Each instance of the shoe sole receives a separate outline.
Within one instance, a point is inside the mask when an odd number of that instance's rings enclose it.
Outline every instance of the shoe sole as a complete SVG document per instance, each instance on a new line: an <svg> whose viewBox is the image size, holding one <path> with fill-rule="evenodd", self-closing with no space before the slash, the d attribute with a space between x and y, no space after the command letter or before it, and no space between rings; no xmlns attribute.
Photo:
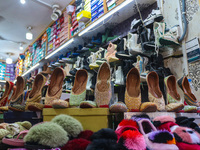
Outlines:
<svg viewBox="0 0 200 150"><path fill-rule="evenodd" d="M37 107L33 106L29 106L28 109L28 110L33 111L42 111L43 109L44 108L40 109Z"/></svg>
<svg viewBox="0 0 200 150"><path fill-rule="evenodd" d="M173 41L161 38L160 37L159 41L161 45L180 45L180 44Z"/></svg>
<svg viewBox="0 0 200 150"><path fill-rule="evenodd" d="M156 112L157 110L157 106L155 105L150 105L148 106L144 109L140 112Z"/></svg>
<svg viewBox="0 0 200 150"><path fill-rule="evenodd" d="M13 111L24 112L24 110L13 108L15 107L9 107L9 110Z"/></svg>
<svg viewBox="0 0 200 150"><path fill-rule="evenodd" d="M184 108L184 105L181 105L177 107L167 112L178 112Z"/></svg>
<svg viewBox="0 0 200 150"><path fill-rule="evenodd" d="M64 106L58 105L53 105L51 106L55 109L62 109L69 108Z"/></svg>

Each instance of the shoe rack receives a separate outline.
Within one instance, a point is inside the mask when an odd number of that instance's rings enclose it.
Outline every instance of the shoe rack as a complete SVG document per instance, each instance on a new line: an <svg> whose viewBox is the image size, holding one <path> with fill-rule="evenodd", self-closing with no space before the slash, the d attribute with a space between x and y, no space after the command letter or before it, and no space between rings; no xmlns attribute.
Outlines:
<svg viewBox="0 0 200 150"><path fill-rule="evenodd" d="M58 56L65 53L74 47L81 44L83 45L86 40L91 38L99 32L102 33L105 31L105 28L115 26L121 23L132 16L138 12L136 8L135 1L131 1L127 0L123 1L124 0L118 0L115 7L108 11L107 12L106 0L104 0L104 13L101 17L90 23L84 29L80 31L76 34L71 37L70 36L68 31L68 40L53 51L52 52L52 54L55 50L57 52L52 56L48 58L47 52L46 54L38 63L33 66L32 66L25 72L23 72L22 76L27 78L29 74L36 69L43 66L46 63L50 62L51 60L55 60ZM144 9L150 5L156 2L156 0L137 0L138 5L141 5L140 11ZM43 35L47 28L51 26L54 22L51 22L48 26L38 37L32 44L39 38ZM70 22L68 24L68 28L69 30L71 26ZM74 0L69 4L73 5L75 1L76 0ZM69 14L68 19L70 20L70 16ZM27 52L28 48L24 51ZM62 10L65 11L65 10L66 9Z"/></svg>

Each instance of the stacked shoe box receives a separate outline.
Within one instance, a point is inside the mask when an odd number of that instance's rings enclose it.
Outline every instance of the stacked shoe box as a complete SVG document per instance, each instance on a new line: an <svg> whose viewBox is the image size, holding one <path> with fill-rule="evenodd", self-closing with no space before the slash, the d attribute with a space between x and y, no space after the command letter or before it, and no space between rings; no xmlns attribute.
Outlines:
<svg viewBox="0 0 200 150"><path fill-rule="evenodd" d="M0 64L0 80L4 80L5 78L6 64L3 64L1 61Z"/></svg>
<svg viewBox="0 0 200 150"><path fill-rule="evenodd" d="M77 18L79 25L79 30L81 30L85 28L86 24L90 22L91 16L91 5L90 0L85 0L84 3L84 8L82 8L83 10L77 14Z"/></svg>
<svg viewBox="0 0 200 150"><path fill-rule="evenodd" d="M59 35L60 39L60 45L62 45L68 38L68 19L67 8L66 11L63 12L63 19L61 19L61 31Z"/></svg>
<svg viewBox="0 0 200 150"><path fill-rule="evenodd" d="M79 30L78 27L78 22L76 16L76 10L75 8L73 13L72 14L72 18L71 16L72 22L71 35L72 36L76 34L76 32L77 34Z"/></svg>
<svg viewBox="0 0 200 150"><path fill-rule="evenodd" d="M116 0L108 0L106 1L107 5L108 11L115 7L116 5Z"/></svg>
<svg viewBox="0 0 200 150"><path fill-rule="evenodd" d="M46 31L47 35L47 39L48 45L47 54L51 52L53 48L52 35L53 35L52 30L51 26L50 28L49 26Z"/></svg>
<svg viewBox="0 0 200 150"><path fill-rule="evenodd" d="M93 21L100 17L104 14L104 11L103 0L91 0L91 17L92 15L91 21Z"/></svg>
<svg viewBox="0 0 200 150"><path fill-rule="evenodd" d="M45 57L47 46L46 48L47 44L47 33L45 32L42 37L42 42L41 46L42 44L41 49L41 57L44 58Z"/></svg>
<svg viewBox="0 0 200 150"><path fill-rule="evenodd" d="M15 77L15 73L14 68L15 64L7 64L6 67L5 80L10 81L14 81Z"/></svg>

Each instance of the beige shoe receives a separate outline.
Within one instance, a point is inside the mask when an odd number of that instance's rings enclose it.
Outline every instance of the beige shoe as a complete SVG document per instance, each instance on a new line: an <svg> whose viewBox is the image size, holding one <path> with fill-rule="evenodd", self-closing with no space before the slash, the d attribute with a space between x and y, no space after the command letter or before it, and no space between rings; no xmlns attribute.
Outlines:
<svg viewBox="0 0 200 150"><path fill-rule="evenodd" d="M110 42L108 46L107 51L105 58L107 61L108 62L114 62L119 60L115 55L115 54L117 51L116 52L117 47L118 46Z"/></svg>
<svg viewBox="0 0 200 150"><path fill-rule="evenodd" d="M52 105L52 101L55 100L61 99L60 98L62 93L62 89L63 81L66 75L66 74L65 70L60 67L57 67L53 72L51 76L51 80L49 85L47 91L45 99L45 107L51 106Z"/></svg>
<svg viewBox="0 0 200 150"><path fill-rule="evenodd" d="M163 97L163 95L160 89L159 84L159 78L156 72L153 71L151 72L147 75L148 92L149 101L152 102L156 103L158 107L158 111L162 111L165 110L165 101Z"/></svg>
<svg viewBox="0 0 200 150"><path fill-rule="evenodd" d="M111 77L111 73L109 64L106 62L104 63L100 66L100 67L98 71L97 78L97 80L95 90L95 96L96 102L98 107L108 107L108 105L109 105L112 94L111 93L111 83L110 85Z"/></svg>
<svg viewBox="0 0 200 150"><path fill-rule="evenodd" d="M129 110L139 110L141 104L141 100L140 83L140 75L137 69L135 68L133 68L128 72L127 77L126 84L125 99L125 103Z"/></svg>

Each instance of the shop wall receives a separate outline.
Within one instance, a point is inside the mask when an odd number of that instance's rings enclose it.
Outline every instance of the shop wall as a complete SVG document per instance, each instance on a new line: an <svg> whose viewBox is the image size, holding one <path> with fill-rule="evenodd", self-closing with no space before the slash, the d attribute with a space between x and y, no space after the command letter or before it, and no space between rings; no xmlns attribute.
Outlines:
<svg viewBox="0 0 200 150"><path fill-rule="evenodd" d="M185 41L183 41L182 47L179 48L174 50L175 52L179 53L180 50L183 51L183 57L181 58L170 58L166 60L165 59L165 64L169 67L177 78L178 78L184 75L190 75L188 76L192 79L193 89L194 93L197 98L200 97L200 61L197 61L192 63L188 63L187 60L185 50L185 42L190 40L196 37L200 38L200 30L199 26L200 18L200 1L198 0L186 0L186 17L188 25L188 29L187 34ZM180 24L182 21L180 17L181 17L179 5L182 9L182 0L163 0L163 5L162 10L163 8L163 14L165 18L165 22L166 22L169 28L177 24Z"/></svg>

